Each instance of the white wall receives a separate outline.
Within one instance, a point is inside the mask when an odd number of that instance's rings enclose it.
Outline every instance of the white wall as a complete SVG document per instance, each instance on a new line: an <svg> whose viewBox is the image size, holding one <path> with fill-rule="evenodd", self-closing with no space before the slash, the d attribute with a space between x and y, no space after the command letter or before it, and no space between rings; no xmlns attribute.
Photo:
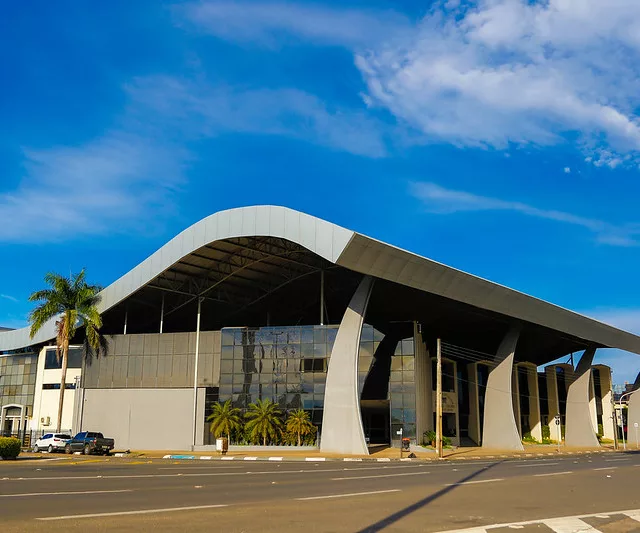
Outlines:
<svg viewBox="0 0 640 533"><path fill-rule="evenodd" d="M115 438L115 450L190 450L192 446L193 433L193 389L85 389L81 431L93 431L102 432L104 436ZM200 431L199 440L203 439Z"/></svg>
<svg viewBox="0 0 640 533"><path fill-rule="evenodd" d="M43 348L39 354L32 417L30 423L30 430L50 432L56 430L60 389L43 390L43 384L59 384L62 373L61 369L53 369L45 370L46 348ZM72 429L75 390L65 389L61 430L65 431ZM66 375L66 383L75 383L76 377L81 375L81 368L68 368ZM46 420L49 416L50 424L46 425L41 422L42 417Z"/></svg>

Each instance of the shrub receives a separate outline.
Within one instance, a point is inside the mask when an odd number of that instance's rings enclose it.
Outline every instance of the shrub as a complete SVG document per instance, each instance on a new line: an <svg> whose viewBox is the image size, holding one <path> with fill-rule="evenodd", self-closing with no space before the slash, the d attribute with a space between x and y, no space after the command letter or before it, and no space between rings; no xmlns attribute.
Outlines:
<svg viewBox="0 0 640 533"><path fill-rule="evenodd" d="M3 459L15 459L19 454L21 450L21 443L20 439L11 437L0 437L0 457Z"/></svg>
<svg viewBox="0 0 640 533"><path fill-rule="evenodd" d="M542 424L542 437L543 441L548 440L550 440L550 429L548 425L544 424L543 426Z"/></svg>
<svg viewBox="0 0 640 533"><path fill-rule="evenodd" d="M536 444L539 442L530 434L532 433L528 432L524 434L522 440L523 442L532 444Z"/></svg>
<svg viewBox="0 0 640 533"><path fill-rule="evenodd" d="M429 430L423 433L423 445L431 446L435 447L436 437L437 439L436 432L432 430ZM451 440L448 436L443 436L442 441L444 447L451 446Z"/></svg>

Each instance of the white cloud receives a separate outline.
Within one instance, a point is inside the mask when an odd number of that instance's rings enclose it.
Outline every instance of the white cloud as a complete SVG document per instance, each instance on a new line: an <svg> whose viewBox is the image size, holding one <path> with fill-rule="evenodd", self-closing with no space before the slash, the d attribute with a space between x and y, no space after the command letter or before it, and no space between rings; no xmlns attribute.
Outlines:
<svg viewBox="0 0 640 533"><path fill-rule="evenodd" d="M170 146L131 132L116 130L80 146L72 147L64 146L41 150L25 150L25 163L26 173L21 184L16 190L0 193L0 241L29 242L66 239L109 232L127 231L134 225L144 224L149 211L159 204L166 206L166 194L179 182L181 175L178 151Z"/></svg>
<svg viewBox="0 0 640 533"><path fill-rule="evenodd" d="M591 231L599 243L615 246L637 246L640 242L640 227L636 225L617 226L597 219L588 218L557 210L543 209L524 203L516 201L504 200L446 188L434 183L424 182L415 182L410 184L410 191L413 196L420 200L430 212L440 214L450 214L462 212L483 211L509 211L529 216L577 226Z"/></svg>
<svg viewBox="0 0 640 533"><path fill-rule="evenodd" d="M571 172L571 168L569 167L564 167L564 173L566 174L570 174Z"/></svg>
<svg viewBox="0 0 640 533"><path fill-rule="evenodd" d="M129 94L139 107L150 107L155 112L161 113L165 121L172 121L172 127L184 130L186 135L210 137L226 132L252 133L287 137L303 140L334 149L371 157L381 157L386 155L386 149L376 121L360 111L328 106L315 96L299 90L291 88L247 90L218 86L212 86L202 81L185 81L174 78L157 76L138 79L128 87Z"/></svg>
<svg viewBox="0 0 640 533"><path fill-rule="evenodd" d="M640 128L635 110L639 103L640 3L633 0L550 0L543 2L524 0L480 0L476 2L464 2L452 12L438 3L420 22L417 34L381 44L357 55L357 64L367 82L371 99L403 121L423 132L428 139L449 141L455 144L507 148L511 143L545 145L561 143L578 134L580 147L600 164L615 167L631 154L636 160L640 149Z"/></svg>
<svg viewBox="0 0 640 533"><path fill-rule="evenodd" d="M4 299L17 303L18 301L18 299L12 296L5 294L0 294L0 298Z"/></svg>
<svg viewBox="0 0 640 533"><path fill-rule="evenodd" d="M457 145L504 149L512 145L553 145L572 142L598 166L612 167L640 162L640 124L636 111L640 104L640 2L630 0L437 0L422 19L415 22L393 11L360 10L281 2L197 2L180 9L182 17L203 31L231 41L277 46L301 41L321 45L342 46L352 51L368 90L361 96L368 107L389 111L402 124L422 135L421 139L411 136L412 142L447 142Z"/></svg>
<svg viewBox="0 0 640 533"><path fill-rule="evenodd" d="M256 2L211 1L193 3L179 7L178 11L182 16L202 30L223 39L236 42L257 42L271 46L277 45L282 38L294 37L319 44L357 47L378 42L382 36L396 35L409 29L409 22L404 16L392 11L385 12L349 9L338 9L312 4L299 4L283 2Z"/></svg>

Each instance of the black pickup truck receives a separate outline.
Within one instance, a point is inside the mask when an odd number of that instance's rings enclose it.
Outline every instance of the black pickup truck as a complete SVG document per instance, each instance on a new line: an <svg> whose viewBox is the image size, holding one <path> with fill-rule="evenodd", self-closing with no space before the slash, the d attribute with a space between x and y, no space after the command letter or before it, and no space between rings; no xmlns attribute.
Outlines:
<svg viewBox="0 0 640 533"><path fill-rule="evenodd" d="M87 455L94 453L99 454L109 455L114 446L114 439L110 438L104 438L103 434L98 432L88 432L84 431L77 434L70 440L66 442L64 450L68 454L78 451L80 451Z"/></svg>

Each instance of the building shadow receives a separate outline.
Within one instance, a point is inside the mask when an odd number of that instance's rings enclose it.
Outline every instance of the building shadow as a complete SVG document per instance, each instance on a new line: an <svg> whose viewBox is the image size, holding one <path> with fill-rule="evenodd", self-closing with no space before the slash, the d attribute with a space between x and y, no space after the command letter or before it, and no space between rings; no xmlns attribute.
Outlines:
<svg viewBox="0 0 640 533"><path fill-rule="evenodd" d="M472 480L482 473L504 462L500 461L490 465L482 467L461 479L422 499L360 530L356 533L374 533L382 531L382 530L414 512L425 507L437 499L442 497L456 489L459 485Z"/></svg>

